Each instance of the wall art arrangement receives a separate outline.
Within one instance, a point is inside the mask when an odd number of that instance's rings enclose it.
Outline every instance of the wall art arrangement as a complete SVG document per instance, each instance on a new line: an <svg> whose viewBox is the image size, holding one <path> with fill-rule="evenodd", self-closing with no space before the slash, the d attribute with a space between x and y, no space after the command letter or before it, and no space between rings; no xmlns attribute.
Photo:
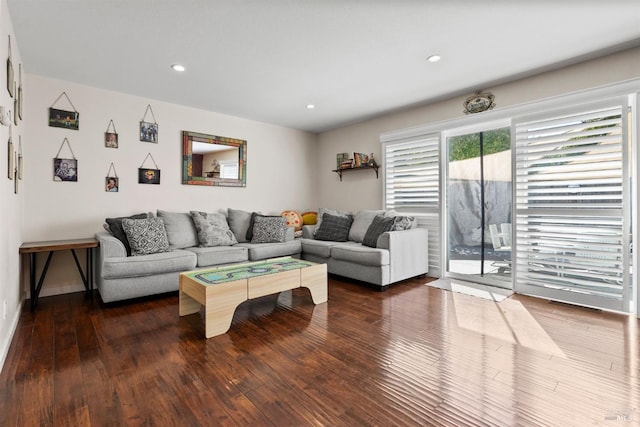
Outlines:
<svg viewBox="0 0 640 427"><path fill-rule="evenodd" d="M6 64L7 71L6 76L7 74L7 88L10 95L13 99L14 95L15 86L14 79L14 70L12 62L11 53L11 37L9 34L8 43L8 56Z"/></svg>
<svg viewBox="0 0 640 427"><path fill-rule="evenodd" d="M158 124L154 115L150 104L149 104L141 121L140 122L140 141L147 142L158 143ZM146 116L150 112L154 122L147 121Z"/></svg>
<svg viewBox="0 0 640 427"><path fill-rule="evenodd" d="M49 109L49 127L57 127L74 130L79 130L79 112L76 110L67 94L63 91ZM65 110L57 108L54 108L56 104L64 95L74 111Z"/></svg>
<svg viewBox="0 0 640 427"><path fill-rule="evenodd" d="M119 192L119 179L113 162L112 161L108 170L107 175L105 178L105 192Z"/></svg>
<svg viewBox="0 0 640 427"><path fill-rule="evenodd" d="M152 153L148 153L138 170L138 183L143 184L160 184L160 172L161 172L151 154ZM145 162L150 158L154 165L156 169L149 168L145 168Z"/></svg>
<svg viewBox="0 0 640 427"><path fill-rule="evenodd" d="M57 182L77 182L78 178L78 162L74 154L70 144L67 138L64 139L53 161L54 171L53 180ZM60 154L65 145L66 144L72 157L60 157Z"/></svg>
<svg viewBox="0 0 640 427"><path fill-rule="evenodd" d="M113 120L110 120L106 131L104 135L105 139L105 147L110 148L118 148L118 134L117 134ZM111 128L114 130L110 131L110 129Z"/></svg>

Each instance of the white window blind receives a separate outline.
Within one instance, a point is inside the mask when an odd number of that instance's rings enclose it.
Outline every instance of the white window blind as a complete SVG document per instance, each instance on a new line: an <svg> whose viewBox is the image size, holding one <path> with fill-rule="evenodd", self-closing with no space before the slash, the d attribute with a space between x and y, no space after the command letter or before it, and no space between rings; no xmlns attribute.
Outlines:
<svg viewBox="0 0 640 427"><path fill-rule="evenodd" d="M628 273L629 257L624 248L628 246L628 216L625 212L628 200L626 155L625 120L622 101L612 105L565 112L515 124L516 154L516 289L521 292L608 309L626 311L629 296Z"/></svg>
<svg viewBox="0 0 640 427"><path fill-rule="evenodd" d="M390 143L385 144L385 209L392 209L402 212L432 212L434 208L438 209L440 204L439 189L439 149L440 139L438 135L433 135L406 142Z"/></svg>
<svg viewBox="0 0 640 427"><path fill-rule="evenodd" d="M400 213L415 215L417 219L419 227L429 229L429 276L440 277L441 267L440 190L440 134L431 134L400 141L392 141L384 143L383 151L384 155L384 205L386 210L394 210Z"/></svg>

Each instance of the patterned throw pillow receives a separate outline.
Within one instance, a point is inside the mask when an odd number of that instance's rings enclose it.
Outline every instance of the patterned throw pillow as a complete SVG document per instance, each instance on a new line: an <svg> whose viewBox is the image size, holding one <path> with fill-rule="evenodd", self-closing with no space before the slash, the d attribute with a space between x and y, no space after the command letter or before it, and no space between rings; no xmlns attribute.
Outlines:
<svg viewBox="0 0 640 427"><path fill-rule="evenodd" d="M282 217L265 216L258 215L254 219L253 233L251 243L267 243L284 242L287 228L286 222L286 218Z"/></svg>
<svg viewBox="0 0 640 427"><path fill-rule="evenodd" d="M390 231L399 231L406 230L410 229L414 227L415 217L411 216L395 216L394 219L393 225Z"/></svg>
<svg viewBox="0 0 640 427"><path fill-rule="evenodd" d="M142 213L126 217L106 218L105 221L108 227L107 230L115 237L122 242L126 250L127 256L131 256L131 248L127 237L122 224L124 218L133 219L144 219L150 217L147 213Z"/></svg>
<svg viewBox="0 0 640 427"><path fill-rule="evenodd" d="M190 213L198 233L199 247L228 246L239 243L229 227L226 219L223 214L215 213L210 213L191 211Z"/></svg>
<svg viewBox="0 0 640 427"><path fill-rule="evenodd" d="M349 212L341 211L333 209L327 208L320 208L317 215L317 219L315 231L316 233L320 227L323 220L325 214L329 214L334 216L347 217L351 215Z"/></svg>
<svg viewBox="0 0 640 427"><path fill-rule="evenodd" d="M316 232L314 237L316 240L333 241L344 242L348 241L349 233L353 220L352 215L344 216L336 216L326 213L322 216L322 221Z"/></svg>
<svg viewBox="0 0 640 427"><path fill-rule="evenodd" d="M373 247L377 247L377 242L378 238L381 234L385 232L390 231L394 224L394 217L386 217L382 215L379 215L374 218L365 235L362 244L366 246Z"/></svg>
<svg viewBox="0 0 640 427"><path fill-rule="evenodd" d="M130 245L133 256L145 255L156 253L165 252L169 250L169 245L166 232L162 218L157 218L138 219L132 219L126 218L122 220L122 225Z"/></svg>

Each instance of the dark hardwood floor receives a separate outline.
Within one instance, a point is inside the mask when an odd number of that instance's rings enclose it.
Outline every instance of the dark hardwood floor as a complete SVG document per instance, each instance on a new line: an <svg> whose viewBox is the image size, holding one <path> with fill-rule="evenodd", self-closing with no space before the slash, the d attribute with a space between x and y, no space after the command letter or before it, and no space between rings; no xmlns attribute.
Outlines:
<svg viewBox="0 0 640 427"><path fill-rule="evenodd" d="M578 308L517 295L499 303L425 286L426 279L405 281L382 293L331 277L328 303L314 306L305 288L243 304L237 311L229 333L206 340L201 314L179 317L177 293L105 307L97 294L88 300L82 293L42 298L35 314L24 308L0 380L0 426L28 425L85 426L161 425L254 426L363 426L444 425L448 426L515 425L547 426L640 425L640 375L638 318Z"/></svg>

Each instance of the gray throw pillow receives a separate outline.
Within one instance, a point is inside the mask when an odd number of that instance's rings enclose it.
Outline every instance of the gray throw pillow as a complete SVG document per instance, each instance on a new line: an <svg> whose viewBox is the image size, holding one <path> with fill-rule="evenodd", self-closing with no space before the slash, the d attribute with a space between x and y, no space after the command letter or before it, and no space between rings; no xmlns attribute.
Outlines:
<svg viewBox="0 0 640 427"><path fill-rule="evenodd" d="M247 237L247 232L251 223L252 213L243 210L239 210L228 208L227 218L229 227L234 234L238 242L242 243L250 241Z"/></svg>
<svg viewBox="0 0 640 427"><path fill-rule="evenodd" d="M132 255L137 256L169 251L169 245L164 224L162 218L157 218L138 219L130 219L126 218L122 220L122 225L128 240L131 247Z"/></svg>
<svg viewBox="0 0 640 427"><path fill-rule="evenodd" d="M321 224L316 231L314 238L317 240L332 241L343 242L348 241L350 227L353 221L353 217L351 215L345 216L336 216L326 213L323 216Z"/></svg>
<svg viewBox="0 0 640 427"><path fill-rule="evenodd" d="M316 225L315 232L318 230L323 220L324 214L329 214L334 216L347 217L351 215L351 213L343 211L327 208L320 208L318 212Z"/></svg>
<svg viewBox="0 0 640 427"><path fill-rule="evenodd" d="M199 247L228 246L238 243L233 233L229 228L226 218L222 214L216 213L210 213L191 211L190 213L198 233Z"/></svg>
<svg viewBox="0 0 640 427"><path fill-rule="evenodd" d="M373 220L367 231L363 240L362 244L369 247L377 247L377 241L379 236L385 232L390 231L393 226L394 222L394 217L386 217L382 215L377 215Z"/></svg>
<svg viewBox="0 0 640 427"><path fill-rule="evenodd" d="M287 229L286 218L282 217L268 216L261 216L259 215L254 218L253 233L251 243L269 243L284 242Z"/></svg>
<svg viewBox="0 0 640 427"><path fill-rule="evenodd" d="M109 227L108 229L112 235L122 242L126 250L127 256L131 256L132 251L127 237L122 224L123 219L127 218L130 219L144 219L148 218L148 213L141 213L127 217L106 218L105 221Z"/></svg>
<svg viewBox="0 0 640 427"><path fill-rule="evenodd" d="M163 219L169 243L171 249L180 249L198 246L198 238L195 226L190 214L185 212L184 213L172 212L161 210L157 210L157 216Z"/></svg>

